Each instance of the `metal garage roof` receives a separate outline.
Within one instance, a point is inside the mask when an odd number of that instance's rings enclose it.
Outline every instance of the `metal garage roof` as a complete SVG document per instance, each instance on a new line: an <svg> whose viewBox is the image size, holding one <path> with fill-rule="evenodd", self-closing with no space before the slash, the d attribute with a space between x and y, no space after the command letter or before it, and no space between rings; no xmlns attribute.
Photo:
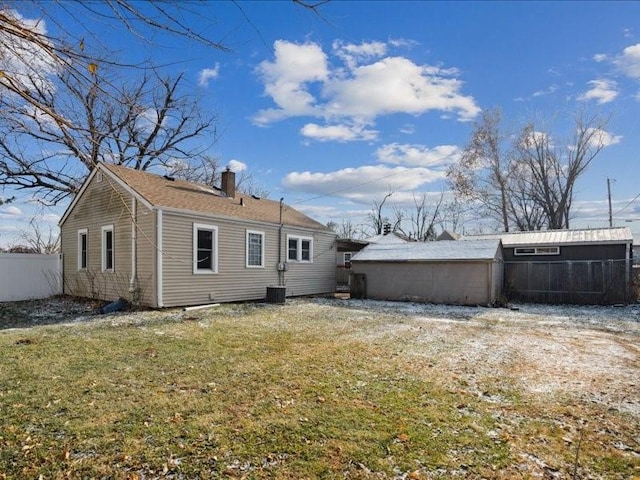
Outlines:
<svg viewBox="0 0 640 480"><path fill-rule="evenodd" d="M429 262L442 261L491 261L500 257L499 247L500 239L484 239L482 240L468 240L464 242L451 241L433 242L412 242L400 244L370 244L352 257L352 262L363 261L392 261L396 262L411 261Z"/></svg>
<svg viewBox="0 0 640 480"><path fill-rule="evenodd" d="M616 227L614 228L602 228L571 230L553 230L539 231L519 232L484 235L479 235L465 236L460 240L469 241L476 241L479 239L501 239L504 247L510 247L526 245L539 245L543 246L603 244L612 244L629 243L634 240L629 227Z"/></svg>

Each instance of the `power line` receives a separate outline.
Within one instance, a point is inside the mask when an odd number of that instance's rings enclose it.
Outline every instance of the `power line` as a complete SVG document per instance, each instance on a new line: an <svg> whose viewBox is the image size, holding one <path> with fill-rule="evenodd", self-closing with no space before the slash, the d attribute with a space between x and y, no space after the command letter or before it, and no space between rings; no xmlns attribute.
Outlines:
<svg viewBox="0 0 640 480"><path fill-rule="evenodd" d="M640 198L640 193L639 193L630 201L622 208L615 213L615 215L617 215L625 210L637 200Z"/></svg>

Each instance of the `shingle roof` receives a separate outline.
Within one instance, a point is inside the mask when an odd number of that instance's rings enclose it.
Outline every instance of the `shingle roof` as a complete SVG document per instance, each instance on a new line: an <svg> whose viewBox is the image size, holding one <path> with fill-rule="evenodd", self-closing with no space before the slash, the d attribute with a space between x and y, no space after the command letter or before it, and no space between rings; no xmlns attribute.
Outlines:
<svg viewBox="0 0 640 480"><path fill-rule="evenodd" d="M154 207L175 209L199 213L210 214L276 224L280 224L280 202L264 199L257 199L252 196L237 192L235 198L227 198L220 189L181 180L173 180L147 172L131 169L127 167L103 163L99 165L117 177ZM327 227L285 204L283 210L282 222L286 225L318 230L329 231Z"/></svg>
<svg viewBox="0 0 640 480"><path fill-rule="evenodd" d="M466 241L471 240L497 238L501 239L504 247L509 247L527 245L539 245L543 246L570 245L591 244L595 243L602 244L615 244L632 242L633 238L629 227L615 227L613 228L601 228L569 230L554 230L538 231L505 233L485 235L475 235L462 237L461 239Z"/></svg>
<svg viewBox="0 0 640 480"><path fill-rule="evenodd" d="M421 261L425 262L434 261L491 261L499 256L500 239L489 239L460 242L409 242L401 244L370 244L352 257L352 262L363 261L391 261L395 262L414 261Z"/></svg>

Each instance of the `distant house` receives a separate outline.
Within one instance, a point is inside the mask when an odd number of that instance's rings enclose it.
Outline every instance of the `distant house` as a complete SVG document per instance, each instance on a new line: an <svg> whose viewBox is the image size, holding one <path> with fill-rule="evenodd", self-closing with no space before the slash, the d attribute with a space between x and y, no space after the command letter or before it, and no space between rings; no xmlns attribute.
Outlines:
<svg viewBox="0 0 640 480"><path fill-rule="evenodd" d="M373 299L402 300L461 305L494 304L502 294L503 278L502 255L499 238L464 242L414 242L370 244L351 258L354 281L362 291L356 292L356 296Z"/></svg>
<svg viewBox="0 0 640 480"><path fill-rule="evenodd" d="M67 294L110 300L120 297L130 298L152 308L263 299L268 286L286 286L286 294L290 296L335 292L335 234L323 225L285 204L236 192L234 172L223 172L221 188L215 188L114 165L101 163L96 166L61 219L61 247L64 257L64 289Z"/></svg>
<svg viewBox="0 0 640 480"><path fill-rule="evenodd" d="M624 302L630 300L630 288L633 238L628 227L587 229L536 231L467 236L461 241L475 241L479 239L501 239L505 266L505 293L511 299L530 302L551 303L584 303L591 304Z"/></svg>

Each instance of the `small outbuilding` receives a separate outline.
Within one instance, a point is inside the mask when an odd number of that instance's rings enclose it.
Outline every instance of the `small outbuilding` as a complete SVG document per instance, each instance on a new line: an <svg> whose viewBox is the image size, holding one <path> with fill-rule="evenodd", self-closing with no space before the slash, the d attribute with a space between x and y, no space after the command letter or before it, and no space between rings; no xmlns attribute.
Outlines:
<svg viewBox="0 0 640 480"><path fill-rule="evenodd" d="M465 237L460 240L475 242L479 239L501 239L505 266L505 294L509 300L555 304L563 303L586 304L607 304L633 301L635 295L631 287L633 254L632 249L633 237L628 227L517 232Z"/></svg>
<svg viewBox="0 0 640 480"><path fill-rule="evenodd" d="M499 239L490 239L462 242L415 242L386 244L382 243L369 245L351 258L353 276L352 289L352 296L374 299L414 301L447 304L470 305L491 305L496 303L502 294L503 274L501 243ZM357 284L358 291L353 291Z"/></svg>

